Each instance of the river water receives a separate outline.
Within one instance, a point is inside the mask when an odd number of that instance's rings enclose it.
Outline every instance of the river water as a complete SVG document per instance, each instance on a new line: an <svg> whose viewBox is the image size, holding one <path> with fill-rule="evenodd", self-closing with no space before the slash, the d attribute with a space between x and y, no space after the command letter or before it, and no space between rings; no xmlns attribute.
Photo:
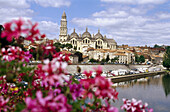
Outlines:
<svg viewBox="0 0 170 112"><path fill-rule="evenodd" d="M149 77L141 79L125 82L123 82L117 83L117 85L116 89L119 93L118 98L120 99L114 103L113 104L114 106L119 107L123 104L122 98L125 98L130 99L134 98L138 100L142 100L143 102L147 102L149 105L149 107L154 109L154 112L170 112L170 75L158 75L160 76ZM121 111L120 108L119 110Z"/></svg>

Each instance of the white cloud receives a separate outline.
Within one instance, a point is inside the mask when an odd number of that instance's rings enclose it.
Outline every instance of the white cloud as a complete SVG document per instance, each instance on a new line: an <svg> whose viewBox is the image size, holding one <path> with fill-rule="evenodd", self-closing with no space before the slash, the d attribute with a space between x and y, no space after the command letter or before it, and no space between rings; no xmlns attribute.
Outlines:
<svg viewBox="0 0 170 112"><path fill-rule="evenodd" d="M2 8L6 7L4 8L28 8L30 5L25 1L27 0L0 0L0 7Z"/></svg>
<svg viewBox="0 0 170 112"><path fill-rule="evenodd" d="M103 11L94 13L93 16L96 17L127 17L128 15L129 14L124 11L120 11L116 12L113 10L109 10L109 12L107 11Z"/></svg>
<svg viewBox="0 0 170 112"><path fill-rule="evenodd" d="M31 16L33 15L34 11L30 9L21 9L23 10L12 8L0 8L0 24L4 24L2 23L10 21L13 19L15 19L21 17L27 19L25 18L30 19L33 18Z"/></svg>
<svg viewBox="0 0 170 112"><path fill-rule="evenodd" d="M161 4L166 2L168 0L101 0L102 2L111 3L118 3L131 4Z"/></svg>
<svg viewBox="0 0 170 112"><path fill-rule="evenodd" d="M166 13L162 13L158 15L153 15L149 16L145 14L154 7L146 7L148 8L141 7L137 7L133 8L129 7L126 7L126 8L109 9L98 12L93 13L91 17L89 18L73 18L71 22L79 27L83 27L82 28L87 26L94 27L97 29L99 28L104 31L108 38L114 38L117 42L119 44L139 45L143 45L147 44L148 45L161 44L163 43L168 45L170 42L170 22L162 22L161 23L160 18L168 18L167 14ZM145 12L140 12L143 10ZM119 15L120 16L115 16L115 15Z"/></svg>
<svg viewBox="0 0 170 112"><path fill-rule="evenodd" d="M41 22L37 22L39 23L38 28L39 28L41 33L45 33L47 37L48 38L52 39L53 37L53 39L58 38L59 27L58 23L56 23L49 21L39 21Z"/></svg>
<svg viewBox="0 0 170 112"><path fill-rule="evenodd" d="M170 13L161 13L157 14L157 17L161 19L170 19Z"/></svg>
<svg viewBox="0 0 170 112"><path fill-rule="evenodd" d="M36 3L44 7L58 7L56 8L63 6L70 6L71 2L68 0L34 0Z"/></svg>

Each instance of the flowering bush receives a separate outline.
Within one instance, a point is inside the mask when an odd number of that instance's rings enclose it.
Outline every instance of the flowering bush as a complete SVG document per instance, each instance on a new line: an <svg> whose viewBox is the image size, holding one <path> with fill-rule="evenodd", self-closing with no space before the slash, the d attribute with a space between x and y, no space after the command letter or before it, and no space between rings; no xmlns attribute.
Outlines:
<svg viewBox="0 0 170 112"><path fill-rule="evenodd" d="M108 79L101 76L102 72L102 68L100 66L94 69L95 74L96 72L96 77L92 78L92 71L87 72L87 71L82 72L86 75L86 79L75 80L74 76L67 76L69 75L66 69L69 62L69 54L56 53L53 43L45 43L38 46L38 48L41 52L41 58L36 59L41 59L42 63L31 67L28 63L32 57L29 51L23 51L23 49L17 46L12 46L8 45L2 48L1 47L0 76L0 111L7 111L40 112L56 111L63 112L77 111L90 112L98 111L109 112L118 112L118 108L114 107L110 102L111 100L114 101L118 100L118 93L115 88L112 87L113 83ZM8 42L15 41L17 42L21 35L25 37L24 39L33 42L40 39L45 37L45 35L41 35L37 28L37 23L33 24L29 21L25 21L21 19L4 24L5 30L1 34L1 38L6 38ZM147 109L147 105L142 105L142 102L137 102L133 100L132 102L124 100L124 104L121 108L128 112L133 111L141 111ZM44 59L47 57L45 56L50 54L52 59Z"/></svg>

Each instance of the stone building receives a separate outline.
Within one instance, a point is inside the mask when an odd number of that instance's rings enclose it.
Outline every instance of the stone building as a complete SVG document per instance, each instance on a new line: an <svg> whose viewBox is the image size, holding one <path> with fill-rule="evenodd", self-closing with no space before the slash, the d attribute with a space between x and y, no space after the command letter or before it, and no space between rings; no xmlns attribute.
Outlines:
<svg viewBox="0 0 170 112"><path fill-rule="evenodd" d="M78 51L82 52L86 52L88 48L101 49L116 49L117 44L114 39L109 39L105 37L107 36L103 36L100 32L100 30L98 30L98 33L94 35L94 34L91 35L88 30L88 28L86 28L86 30L83 34L79 34L79 36L76 32L74 28L73 32L69 35L67 29L68 31L67 26L67 20L66 13L64 12L61 19L60 33L59 38L59 42L63 44L69 43L72 44L73 48L74 48Z"/></svg>

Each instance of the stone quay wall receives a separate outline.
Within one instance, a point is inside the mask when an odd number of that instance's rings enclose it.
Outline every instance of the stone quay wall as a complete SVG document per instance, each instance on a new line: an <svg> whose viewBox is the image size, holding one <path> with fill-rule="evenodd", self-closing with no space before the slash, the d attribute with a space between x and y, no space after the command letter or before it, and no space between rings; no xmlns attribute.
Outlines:
<svg viewBox="0 0 170 112"><path fill-rule="evenodd" d="M102 67L104 72L111 70L115 70L122 69L128 70L136 68L143 68L141 67L145 68L151 66L149 65L127 65L129 66L125 65L118 65L120 64L114 65L109 64L103 65L92 65L94 64L88 65L79 64L77 65L68 65L67 70L69 73L77 73L77 67L78 65L81 69L81 73L82 72L85 70L90 71L88 70L93 70L94 66L95 67L101 66Z"/></svg>

